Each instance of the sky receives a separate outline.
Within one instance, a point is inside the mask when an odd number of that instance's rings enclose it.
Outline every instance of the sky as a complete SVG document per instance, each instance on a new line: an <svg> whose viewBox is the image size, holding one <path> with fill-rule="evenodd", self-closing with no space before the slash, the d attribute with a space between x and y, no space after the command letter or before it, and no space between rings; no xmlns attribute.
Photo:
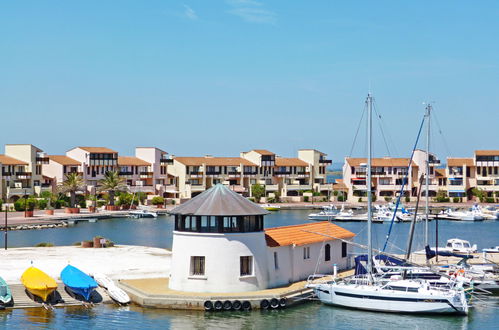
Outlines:
<svg viewBox="0 0 499 330"><path fill-rule="evenodd" d="M431 125L431 150L443 159L448 156L471 157L476 149L499 149L499 1L333 1L193 0L37 1L0 1L0 145L11 143L32 143L50 154L61 154L75 146L106 146L132 156L135 146L155 146L177 156L197 156L204 155L233 156L250 149L263 148L282 156L295 156L299 148L315 148L326 153L336 162L347 156L364 156L366 151L365 119L359 124L364 110L366 94L370 91L375 99L376 117L373 122L374 156L406 157L410 155L424 113L425 103L431 102L434 110ZM426 146L422 137L420 147Z"/></svg>

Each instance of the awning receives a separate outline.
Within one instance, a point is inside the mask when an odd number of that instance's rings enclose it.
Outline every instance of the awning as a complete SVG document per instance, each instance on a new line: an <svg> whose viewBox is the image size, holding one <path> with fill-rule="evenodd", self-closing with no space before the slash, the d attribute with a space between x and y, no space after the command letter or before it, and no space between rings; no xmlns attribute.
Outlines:
<svg viewBox="0 0 499 330"><path fill-rule="evenodd" d="M449 190L449 193L465 193L465 191L463 190Z"/></svg>
<svg viewBox="0 0 499 330"><path fill-rule="evenodd" d="M449 178L449 180L453 181L457 180L461 180L461 181L464 179L460 178Z"/></svg>

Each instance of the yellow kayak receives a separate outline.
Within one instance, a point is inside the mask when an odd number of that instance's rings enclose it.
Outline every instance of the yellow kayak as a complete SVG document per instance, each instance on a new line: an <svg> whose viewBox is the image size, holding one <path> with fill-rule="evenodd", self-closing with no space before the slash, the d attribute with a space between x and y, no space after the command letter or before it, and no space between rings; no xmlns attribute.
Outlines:
<svg viewBox="0 0 499 330"><path fill-rule="evenodd" d="M46 303L48 296L57 289L57 284L55 280L51 277L39 269L31 266L22 274L21 279L22 283L30 293L42 299Z"/></svg>

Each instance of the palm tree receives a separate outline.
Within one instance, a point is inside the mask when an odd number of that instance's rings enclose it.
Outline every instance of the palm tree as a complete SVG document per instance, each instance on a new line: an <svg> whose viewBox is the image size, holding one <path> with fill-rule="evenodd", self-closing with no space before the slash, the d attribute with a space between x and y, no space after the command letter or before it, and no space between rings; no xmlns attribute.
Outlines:
<svg viewBox="0 0 499 330"><path fill-rule="evenodd" d="M77 173L72 172L65 175L65 179L58 187L59 192L64 193L70 193L70 206L71 208L75 207L76 201L76 192L84 189L84 182L82 177Z"/></svg>
<svg viewBox="0 0 499 330"><path fill-rule="evenodd" d="M100 185L100 191L107 191L109 194L109 204L114 207L114 199L116 191L127 191L128 188L124 179L120 177L118 171L109 171L105 173L104 178L99 181Z"/></svg>

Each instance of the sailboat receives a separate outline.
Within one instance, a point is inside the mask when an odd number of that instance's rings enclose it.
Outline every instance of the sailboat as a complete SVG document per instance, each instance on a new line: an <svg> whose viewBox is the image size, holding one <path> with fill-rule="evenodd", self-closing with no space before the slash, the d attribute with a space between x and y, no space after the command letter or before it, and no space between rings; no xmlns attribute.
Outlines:
<svg viewBox="0 0 499 330"><path fill-rule="evenodd" d="M374 271L373 266L372 223L372 188L371 184L372 176L371 170L372 150L372 97L369 92L366 100L368 112L368 154L367 177L368 215L368 229L367 236L368 250L366 274L354 276L338 282L334 280L326 283L310 283L306 285L312 289L321 302L325 304L363 310L400 313L453 313L466 315L468 311L468 305L465 292L462 287L462 283L452 282L446 287L439 287L431 286L427 281L416 279L407 279L403 276L392 276L388 278L377 276ZM398 268L403 269L403 265Z"/></svg>

